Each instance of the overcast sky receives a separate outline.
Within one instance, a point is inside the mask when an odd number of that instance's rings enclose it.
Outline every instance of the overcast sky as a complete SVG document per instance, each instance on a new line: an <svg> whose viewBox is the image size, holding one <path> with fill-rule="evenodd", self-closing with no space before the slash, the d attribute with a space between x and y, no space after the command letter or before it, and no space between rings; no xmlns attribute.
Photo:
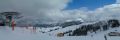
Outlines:
<svg viewBox="0 0 120 40"><path fill-rule="evenodd" d="M114 1L116 0L0 0L0 12L11 11L16 11L21 13L26 17L22 19L33 20L33 19L38 20L40 20L38 21L42 23L49 22L56 22L66 20L77 19L81 18L85 20L94 20L103 19L112 18L116 18L120 17L120 11L119 13L120 7L120 0Z"/></svg>

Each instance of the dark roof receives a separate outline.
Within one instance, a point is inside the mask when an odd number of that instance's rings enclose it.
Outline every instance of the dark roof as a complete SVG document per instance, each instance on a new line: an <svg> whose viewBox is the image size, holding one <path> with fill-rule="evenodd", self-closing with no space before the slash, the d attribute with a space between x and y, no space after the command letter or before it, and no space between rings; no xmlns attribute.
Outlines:
<svg viewBox="0 0 120 40"><path fill-rule="evenodd" d="M4 13L0 13L2 15L6 15L4 16L9 15L19 15L19 13L17 12L2 12Z"/></svg>

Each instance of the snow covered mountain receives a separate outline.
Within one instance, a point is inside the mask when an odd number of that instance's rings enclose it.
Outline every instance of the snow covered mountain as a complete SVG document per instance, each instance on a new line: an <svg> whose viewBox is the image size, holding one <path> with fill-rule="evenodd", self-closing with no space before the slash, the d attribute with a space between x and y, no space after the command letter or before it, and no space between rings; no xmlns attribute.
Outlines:
<svg viewBox="0 0 120 40"><path fill-rule="evenodd" d="M93 23L82 23L82 24L78 24L78 25L67 26L67 27L60 27L59 25L58 27L51 27L51 28L42 28L40 29L40 32L43 32L43 33L55 34L55 35L59 33L62 33L63 35L67 35L67 36L81 36L81 35L89 35L89 33L91 34L91 33L97 33L98 31L106 31L106 30L109 30L111 28L119 27L120 23L119 23L119 20L116 20L116 19L110 19L110 20L102 20L103 21L93 22ZM47 29L45 30L45 29ZM46 31L46 30L48 30Z"/></svg>
<svg viewBox="0 0 120 40"><path fill-rule="evenodd" d="M120 38L119 36L109 36L108 33L110 33L110 32L120 32L120 27L119 27L118 21L115 20L105 20L105 21L98 21L98 22L93 22L93 23L83 23L78 25L72 25L72 26L68 26L68 27L63 28L59 26L56 26L57 27L39 28L38 26L35 32L33 31L33 32L31 30L32 27L30 27L27 29L23 27L15 27L15 31L13 31L11 30L11 27L3 26L0 27L0 35L2 35L0 36L0 40L105 40L105 36L106 36L107 40L119 40ZM80 32L76 30L83 30L84 28L83 27L85 27L86 30L88 30L87 35L86 36L81 36L81 34L76 34L75 31L77 32ZM96 28L97 26L100 26L101 27L101 30L96 30L96 33L95 32L90 32L90 30L93 30L94 27ZM106 22L109 22L107 23L107 26L103 26L106 25ZM75 33L75 35L69 35L69 34L74 34ZM89 29L89 27L92 27L92 29ZM94 24L98 24L98 25L94 25ZM92 25L92 26L88 26L88 25ZM108 27L108 29L106 29L106 27ZM63 36L61 36L61 32ZM103 29L105 27L105 30ZM84 26L85 24L86 26ZM81 29L82 27L83 29ZM85 31L82 31L85 32ZM29 29L29 28L31 28ZM88 30L89 29L89 30ZM83 35L83 34L82 35ZM61 37L60 36L61 36Z"/></svg>
<svg viewBox="0 0 120 40"><path fill-rule="evenodd" d="M49 27L53 27L57 26L64 27L75 25L78 25L84 22L82 19L78 19L74 20L67 20L63 22L54 23L50 24L37 24L33 26L38 27L46 27L44 28Z"/></svg>

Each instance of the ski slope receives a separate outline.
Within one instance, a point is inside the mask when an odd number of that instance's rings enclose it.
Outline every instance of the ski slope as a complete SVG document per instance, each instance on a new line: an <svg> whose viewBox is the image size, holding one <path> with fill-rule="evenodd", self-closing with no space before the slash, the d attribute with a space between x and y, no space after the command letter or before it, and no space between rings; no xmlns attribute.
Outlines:
<svg viewBox="0 0 120 40"><path fill-rule="evenodd" d="M70 30L74 30L73 27L76 28L78 27L78 25L74 25L74 26L67 27L65 28L61 28L58 30L50 32L42 33L41 33L39 28L37 28L37 30L35 32L30 29L28 29L20 27L15 27L15 30L13 31L12 32L11 28L6 26L7 27L0 27L0 40L105 40L104 37L104 35L107 35L107 33L112 32L116 30L119 32L120 32L120 27L118 28L108 29L110 30L98 32L95 34L93 33L93 37L91 37L92 34L87 36L70 36L58 37L57 38L56 33L61 32L67 31ZM113 37L115 36L113 36L109 37L111 36L107 36L107 39L110 40L120 40L120 37L118 36ZM48 27L46 30L49 29ZM51 28L50 27L50 29L51 29Z"/></svg>

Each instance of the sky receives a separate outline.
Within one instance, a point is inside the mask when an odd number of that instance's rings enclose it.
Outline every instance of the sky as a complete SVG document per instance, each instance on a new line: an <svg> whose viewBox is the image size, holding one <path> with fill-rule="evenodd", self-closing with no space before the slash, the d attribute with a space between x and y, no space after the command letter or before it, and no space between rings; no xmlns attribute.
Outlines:
<svg viewBox="0 0 120 40"><path fill-rule="evenodd" d="M107 5L112 4L116 2L116 0L73 0L72 2L68 3L68 5L66 9L69 9L67 10L72 9L70 10L75 9L77 9L81 7L85 7L89 9L89 10L93 10L97 8L102 7L105 5Z"/></svg>
<svg viewBox="0 0 120 40"><path fill-rule="evenodd" d="M63 21L70 20L82 19L86 21L93 21L112 18L118 18L119 20L120 15L120 11L119 13L120 7L120 0L0 0L0 12L13 11L21 13L24 17L20 19L19 20L19 21L24 20L27 24L27 22L30 23L37 23L35 22L42 23L61 22Z"/></svg>

